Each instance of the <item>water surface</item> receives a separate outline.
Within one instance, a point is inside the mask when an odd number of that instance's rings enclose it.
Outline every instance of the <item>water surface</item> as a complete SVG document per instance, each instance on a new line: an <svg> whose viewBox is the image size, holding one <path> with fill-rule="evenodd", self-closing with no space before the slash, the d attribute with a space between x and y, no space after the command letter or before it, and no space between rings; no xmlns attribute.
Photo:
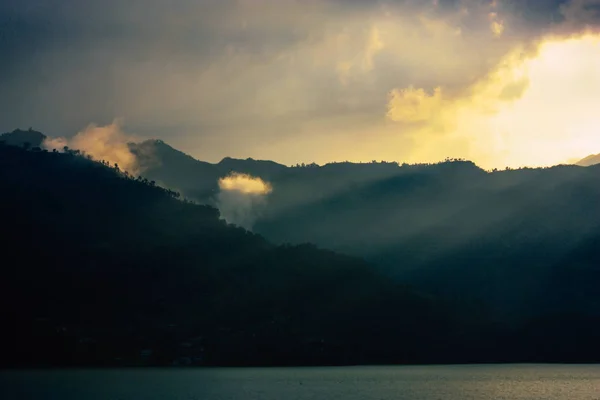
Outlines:
<svg viewBox="0 0 600 400"><path fill-rule="evenodd" d="M153 369L30 371L0 371L0 398L4 400L22 399L93 400L297 400L322 399L358 400L366 399L389 400L457 400L481 399L554 400L600 400L600 366L530 365L511 365L489 366L432 366L313 368L223 369Z"/></svg>

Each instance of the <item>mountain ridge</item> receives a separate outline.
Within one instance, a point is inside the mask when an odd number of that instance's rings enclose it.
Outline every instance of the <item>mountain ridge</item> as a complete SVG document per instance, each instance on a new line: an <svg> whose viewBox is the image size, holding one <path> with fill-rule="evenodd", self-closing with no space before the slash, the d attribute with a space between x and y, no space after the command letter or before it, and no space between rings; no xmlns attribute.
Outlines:
<svg viewBox="0 0 600 400"><path fill-rule="evenodd" d="M27 130L16 129L12 131L0 134L0 142L3 142L8 145L19 146L37 147L41 147L43 143L47 136L40 132L30 128Z"/></svg>
<svg viewBox="0 0 600 400"><path fill-rule="evenodd" d="M4 263L0 285L0 311L9 329L2 331L3 364L24 366L55 365L320 365L491 362L599 362L595 344L600 331L600 269L600 211L598 207L600 166L587 167L567 166L487 172L468 161L453 160L431 165L400 165L389 163L312 165L287 168L269 182L273 187L252 232L225 224L216 208L182 201L177 191L159 187L151 176L135 177L105 162L96 162L76 150L49 152L38 148L0 145L0 183L3 188L1 218L5 231L12 233L0 243L5 258L27 260L17 265ZM199 164L186 155L185 164L216 176L214 165ZM187 180L208 186L216 184L190 172ZM181 159L183 153L164 147L165 159ZM168 177L164 163L153 166Z"/></svg>
<svg viewBox="0 0 600 400"><path fill-rule="evenodd" d="M600 154L594 154L596 155L591 155L580 160L575 164L577 165L585 167L586 167L598 164L600 164Z"/></svg>
<svg viewBox="0 0 600 400"><path fill-rule="evenodd" d="M421 340L423 352L418 356L392 340L392 334L412 342L448 324L444 311L434 301L399 283L390 281L362 260L309 245L272 245L260 236L225 223L215 208L181 201L177 193L159 187L146 179L133 177L105 163L95 162L72 150L64 152L30 151L21 147L0 145L0 183L3 193L0 215L4 229L12 232L0 244L5 259L28 255L23 266L5 262L0 270L0 313L5 327L0 334L1 366L55 366L276 365L337 365L378 362L418 362L431 357L427 341ZM375 318L368 315L388 315L386 340L376 341L377 334L360 326ZM358 308L364 314L358 322L352 315ZM351 293L361 293L360 301L352 299ZM426 324L420 321L424 314L431 318ZM357 303L352 309L344 305L347 301ZM393 321L402 314L402 325Z"/></svg>

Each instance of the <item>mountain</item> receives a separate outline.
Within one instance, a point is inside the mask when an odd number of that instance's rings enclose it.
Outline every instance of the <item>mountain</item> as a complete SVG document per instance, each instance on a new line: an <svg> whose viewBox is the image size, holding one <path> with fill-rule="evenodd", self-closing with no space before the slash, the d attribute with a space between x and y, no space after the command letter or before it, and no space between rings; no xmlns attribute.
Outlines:
<svg viewBox="0 0 600 400"><path fill-rule="evenodd" d="M149 140L139 143L130 143L129 147L137 157L144 176L165 186L179 191L187 197L206 204L212 204L218 188L218 179L234 172L241 172L269 180L274 179L283 174L289 167L270 161L255 160L250 158L243 160L226 157L216 164L200 161L172 147L160 140Z"/></svg>
<svg viewBox="0 0 600 400"><path fill-rule="evenodd" d="M451 351L440 352L432 337L441 331L451 339L450 309L430 296L422 295L383 275L362 260L319 249L312 245L274 246L258 235L225 223L214 208L180 201L176 192L159 187L144 178L137 178L71 151L65 153L38 151L3 145L0 149L0 186L3 190L0 214L4 235L0 247L3 258L0 285L0 313L3 328L0 335L3 366L134 365L274 365L384 363L420 362L453 356Z"/></svg>
<svg viewBox="0 0 600 400"><path fill-rule="evenodd" d="M205 162L199 161L159 140L150 140L139 143L129 143L131 152L136 155L141 169L145 177L165 186L176 190L182 193L187 197L208 203L218 188L218 179L222 173L216 165Z"/></svg>
<svg viewBox="0 0 600 400"><path fill-rule="evenodd" d="M311 200L286 208L287 195L276 182L266 210L253 229L274 241L294 243L308 241L349 254L362 256L402 280L444 297L468 297L487 306L493 317L505 321L529 318L543 310L550 313L568 310L579 310L600 316L600 298L593 287L600 283L600 247L595 247L600 241L600 210L597 206L600 190L596 183L600 177L600 167L563 166L545 169L526 169L488 173L467 162L458 161L431 165L398 167L394 176L351 184L334 192L325 185L316 184L299 192L312 192ZM326 172L315 169L304 173L324 177Z"/></svg>
<svg viewBox="0 0 600 400"><path fill-rule="evenodd" d="M321 365L366 363L481 362L599 362L600 352L595 344L600 332L600 219L598 178L600 167L567 166L487 172L465 160L449 160L436 164L411 165L390 163L308 165L292 167L252 160L229 160L215 165L198 161L157 140L133 148L147 175L137 178L71 151L57 153L0 145L0 187L4 188L0 210L5 236L0 243L5 260L0 281L0 309L5 328L0 339L5 365L165 365L175 363L202 365ZM176 183L206 198L220 176L233 171L260 174L274 186L262 215L251 232L225 224L216 209L179 200ZM154 179L172 189L156 186Z"/></svg>
<svg viewBox="0 0 600 400"><path fill-rule="evenodd" d="M23 130L17 129L11 132L0 134L0 141L6 145L21 146L25 145L31 147L41 147L43 143L47 136L41 133L30 128L27 130Z"/></svg>
<svg viewBox="0 0 600 400"><path fill-rule="evenodd" d="M292 167L251 160L226 160L230 167L208 175L178 172L190 179L191 187L201 181L216 187L217 176L233 170L258 176L270 182L274 190L268 197L267 206L253 227L254 231L277 243L296 243L313 242L320 246L367 259L399 279L446 298L468 297L470 301L485 304L491 317L504 321L521 321L543 312L552 313L568 310L582 310L593 315L600 315L600 299L593 288L600 280L595 264L600 256L593 246L600 237L600 212L596 205L600 190L596 184L600 174L600 169L564 165L551 168L530 168L488 172L465 160L449 160L436 164L412 165L380 162L364 163L334 163L321 166L314 164Z"/></svg>
<svg viewBox="0 0 600 400"><path fill-rule="evenodd" d="M583 166L585 167L594 165L599 164L600 164L600 154L595 154L597 155L591 155L577 162L576 165Z"/></svg>
<svg viewBox="0 0 600 400"><path fill-rule="evenodd" d="M172 147L161 140L147 140L142 142L129 143L129 150L137 156L138 163L145 177L158 183L182 193L187 197L206 204L212 204L218 188L218 179L234 172L241 172L269 180L276 178L288 170L287 166L270 161L256 160L249 158L244 160L226 157L218 163L214 164L198 160ZM0 143L17 146L41 147L47 136L30 128L26 130L16 129L14 131L0 134Z"/></svg>
<svg viewBox="0 0 600 400"><path fill-rule="evenodd" d="M264 179L264 180L269 181L276 179L288 171L288 167L271 161L257 160L250 158L243 160L226 157L216 165L222 174L228 174L232 172L241 172Z"/></svg>

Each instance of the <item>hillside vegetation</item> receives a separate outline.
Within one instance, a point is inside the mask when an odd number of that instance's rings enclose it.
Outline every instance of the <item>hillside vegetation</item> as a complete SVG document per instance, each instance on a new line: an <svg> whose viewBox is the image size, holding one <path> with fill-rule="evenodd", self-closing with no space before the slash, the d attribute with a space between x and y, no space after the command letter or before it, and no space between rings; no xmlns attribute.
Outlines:
<svg viewBox="0 0 600 400"><path fill-rule="evenodd" d="M218 164L201 163L161 142L146 142L146 146L159 146L176 160L163 159L141 177L131 176L114 165L96 161L76 150L48 153L32 142L13 147L5 142L0 148L0 168L3 274L0 284L0 308L4 327L1 338L4 365L318 365L387 363L536 362L599 362L600 354L595 342L600 332L600 222L598 169L571 166L487 172L462 159L433 165L399 165L392 163L309 165L290 168L270 162L226 159ZM261 176L274 186L265 211L253 229L267 237L225 223L213 206L196 204L181 198L192 196L158 186L175 175L214 191L217 179L233 170ZM319 248L326 247L353 255L347 256Z"/></svg>

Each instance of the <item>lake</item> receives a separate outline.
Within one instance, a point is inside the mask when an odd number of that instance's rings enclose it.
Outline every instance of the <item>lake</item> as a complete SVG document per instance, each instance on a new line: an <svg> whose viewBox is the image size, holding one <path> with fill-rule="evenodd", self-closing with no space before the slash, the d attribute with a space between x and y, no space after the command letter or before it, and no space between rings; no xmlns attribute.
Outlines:
<svg viewBox="0 0 600 400"><path fill-rule="evenodd" d="M454 400L489 399L600 400L600 366L548 365L470 365L466 366L419 366L320 368L220 369L151 369L32 371L0 371L0 398L4 400L22 399L93 400L238 400L309 400L324 399L357 400L361 399L394 400Z"/></svg>

